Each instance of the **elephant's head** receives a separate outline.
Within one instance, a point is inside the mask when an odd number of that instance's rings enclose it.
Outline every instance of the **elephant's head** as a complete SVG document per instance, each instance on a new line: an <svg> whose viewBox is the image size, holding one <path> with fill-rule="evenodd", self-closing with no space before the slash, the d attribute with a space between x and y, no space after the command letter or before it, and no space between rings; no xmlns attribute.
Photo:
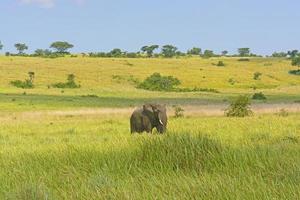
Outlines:
<svg viewBox="0 0 300 200"><path fill-rule="evenodd" d="M151 104L147 104L143 106L144 111L150 115L151 122L154 128L155 127L156 127L158 132L160 133L164 133L166 131L167 125L167 114L166 107L165 105Z"/></svg>

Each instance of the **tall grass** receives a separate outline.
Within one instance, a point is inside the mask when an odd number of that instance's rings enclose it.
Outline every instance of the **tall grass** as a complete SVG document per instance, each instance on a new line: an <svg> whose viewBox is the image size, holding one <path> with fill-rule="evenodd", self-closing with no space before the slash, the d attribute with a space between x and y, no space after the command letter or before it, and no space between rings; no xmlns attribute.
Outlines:
<svg viewBox="0 0 300 200"><path fill-rule="evenodd" d="M300 153L299 115L291 115L286 117L274 116L263 116L240 119L231 119L220 117L171 119L168 133L164 135L130 135L128 127L128 120L122 117L97 117L89 118L80 116L54 117L41 117L33 121L29 119L16 119L0 124L0 199L298 199L300 195Z"/></svg>

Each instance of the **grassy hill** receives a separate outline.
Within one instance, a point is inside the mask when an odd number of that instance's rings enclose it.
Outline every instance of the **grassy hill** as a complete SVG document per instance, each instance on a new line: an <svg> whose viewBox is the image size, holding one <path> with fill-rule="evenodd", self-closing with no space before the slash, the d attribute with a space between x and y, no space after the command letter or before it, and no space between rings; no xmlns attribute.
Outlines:
<svg viewBox="0 0 300 200"><path fill-rule="evenodd" d="M241 62L237 60L240 58L213 58L209 59L193 58L167 59L137 59L115 58L85 58L81 57L73 58L69 57L53 59L39 58L15 57L2 57L0 59L0 89L1 93L0 97L4 102L13 99L9 95L19 95L22 101L24 92L28 95L37 95L51 102L51 97L58 98L58 101L64 102L66 97L95 96L106 98L119 98L131 100L145 98L155 99L160 98L173 99L181 99L185 102L190 99L206 100L210 101L215 100L220 102L238 94L244 93L251 94L255 92L262 92L268 95L269 100L286 101L300 100L300 76L290 75L288 71L296 68L291 66L290 61L285 59L263 58L251 58L249 62ZM219 91L219 94L203 92L180 93L170 92L153 92L137 89L135 82L143 80L154 72L158 72L164 75L171 75L178 78L182 84L178 87L187 88L191 88L214 89ZM48 86L58 82L64 82L69 74L74 74L81 88L77 89L62 89L48 88ZM9 83L15 80L23 80L28 77L29 70L35 72L35 88L26 90L16 88ZM261 72L260 80L253 80L254 72ZM226 66L221 68L215 65L222 60ZM91 98L91 106L96 106ZM35 99L34 96L26 98ZM6 98L8 94L9 99Z"/></svg>

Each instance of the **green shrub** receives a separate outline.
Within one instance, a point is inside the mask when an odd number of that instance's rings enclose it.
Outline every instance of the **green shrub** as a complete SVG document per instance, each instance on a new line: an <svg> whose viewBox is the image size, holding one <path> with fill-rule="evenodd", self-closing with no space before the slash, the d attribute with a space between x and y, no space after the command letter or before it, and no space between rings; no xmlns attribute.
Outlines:
<svg viewBox="0 0 300 200"><path fill-rule="evenodd" d="M242 59L238 59L238 61L243 62L249 62L251 60L247 58L240 58Z"/></svg>
<svg viewBox="0 0 300 200"><path fill-rule="evenodd" d="M234 101L232 101L229 107L229 108L226 109L225 114L228 117L244 117L252 115L253 113L250 108L251 103L249 97L247 96L240 96Z"/></svg>
<svg viewBox="0 0 300 200"><path fill-rule="evenodd" d="M57 83L52 85L52 87L57 88L69 88L71 89L78 88L82 87L80 85L76 84L75 79L75 75L73 74L69 74L67 78L67 82L63 83L64 82Z"/></svg>
<svg viewBox="0 0 300 200"><path fill-rule="evenodd" d="M179 106L175 105L173 106L174 110L174 116L175 118L179 118L184 117L184 109Z"/></svg>
<svg viewBox="0 0 300 200"><path fill-rule="evenodd" d="M255 72L253 75L253 79L256 80L260 80L260 78L262 75L263 74L259 72Z"/></svg>
<svg viewBox="0 0 300 200"><path fill-rule="evenodd" d="M298 70L291 70L290 69L289 74L296 75L300 75L300 69Z"/></svg>
<svg viewBox="0 0 300 200"><path fill-rule="evenodd" d="M292 66L296 66L300 67L300 58L298 55L297 57L293 57L292 60Z"/></svg>
<svg viewBox="0 0 300 200"><path fill-rule="evenodd" d="M223 61L219 61L217 64L217 66L221 67L225 66L224 62Z"/></svg>
<svg viewBox="0 0 300 200"><path fill-rule="evenodd" d="M255 93L252 97L252 99L257 100L266 100L267 99L265 95L261 92L259 93Z"/></svg>
<svg viewBox="0 0 300 200"><path fill-rule="evenodd" d="M159 73L155 73L145 79L142 83L138 84L138 88L147 90L156 91L174 91L174 87L179 85L181 84L180 80L172 76L163 76Z"/></svg>
<svg viewBox="0 0 300 200"><path fill-rule="evenodd" d="M232 86L233 85L237 82L232 78L231 78L229 79L228 80L228 84L229 82Z"/></svg>
<svg viewBox="0 0 300 200"><path fill-rule="evenodd" d="M28 74L29 78L24 81L19 80L11 81L10 84L18 88L29 89L34 88L33 82L34 80L35 73L33 72L28 72Z"/></svg>
<svg viewBox="0 0 300 200"><path fill-rule="evenodd" d="M18 88L29 89L33 88L34 87L32 83L28 80L23 81L19 80L17 80L9 82L12 83L10 84Z"/></svg>

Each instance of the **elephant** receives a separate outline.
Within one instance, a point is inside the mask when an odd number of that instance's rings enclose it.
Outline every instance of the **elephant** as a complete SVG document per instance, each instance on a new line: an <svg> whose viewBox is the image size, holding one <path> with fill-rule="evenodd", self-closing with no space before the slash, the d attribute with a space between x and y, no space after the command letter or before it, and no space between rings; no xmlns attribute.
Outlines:
<svg viewBox="0 0 300 200"><path fill-rule="evenodd" d="M131 116L130 121L131 133L140 133L144 132L151 133L154 128L156 128L158 132L162 134L166 132L167 126L167 120L168 122L166 107L165 105L151 104L147 104L143 105L143 108L139 108L134 111Z"/></svg>

